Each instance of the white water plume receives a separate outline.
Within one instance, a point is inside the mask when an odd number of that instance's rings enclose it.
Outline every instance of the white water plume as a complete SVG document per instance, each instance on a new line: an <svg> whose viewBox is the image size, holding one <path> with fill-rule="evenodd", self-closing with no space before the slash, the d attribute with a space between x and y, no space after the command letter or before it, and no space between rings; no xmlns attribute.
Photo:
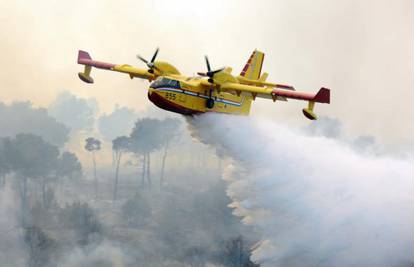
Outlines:
<svg viewBox="0 0 414 267"><path fill-rule="evenodd" d="M359 153L342 142L324 137L309 136L298 130L291 130L272 121L230 116L207 114L188 120L193 135L203 142L215 147L219 155L225 155L231 159L232 164L226 168L224 175L229 184L227 193L231 198L235 214L242 217L243 222L252 225L262 233L262 241L253 247L252 260L259 262L266 266L327 266L349 267L386 266L414 266L414 161Z"/></svg>

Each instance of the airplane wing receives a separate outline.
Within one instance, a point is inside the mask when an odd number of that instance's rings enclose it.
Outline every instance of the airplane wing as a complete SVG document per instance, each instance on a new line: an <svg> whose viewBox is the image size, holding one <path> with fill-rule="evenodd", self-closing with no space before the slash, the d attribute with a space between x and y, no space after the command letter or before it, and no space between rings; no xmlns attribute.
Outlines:
<svg viewBox="0 0 414 267"><path fill-rule="evenodd" d="M313 112L315 103L323 103L330 104L330 90L326 88L322 88L316 93L300 92L296 91L279 89L275 89L268 87L261 87L242 84L234 83L225 83L220 86L220 90L231 92L235 92L237 95L244 94L250 94L254 99L257 97L265 98L269 98L274 101L279 100L293 99L302 100L308 101L308 107L303 109L302 110L303 114L310 120L316 120L318 116Z"/></svg>
<svg viewBox="0 0 414 267"><path fill-rule="evenodd" d="M293 90L294 92L295 88L293 86L289 85L276 83L266 82L265 79L266 79L268 74L267 73L263 73L262 77L260 79L256 80L248 79L244 77L240 76L238 78L239 82L240 80L242 84L250 85L262 87L262 86L269 87L284 89L289 90Z"/></svg>
<svg viewBox="0 0 414 267"><path fill-rule="evenodd" d="M79 49L77 63L85 66L84 72L79 72L78 75L81 80L87 83L93 83L93 79L90 74L92 67L100 69L109 70L128 74L131 78L131 79L136 77L149 80L153 80L157 77L152 73L151 73L146 69L138 68L130 66L125 64L121 65L103 62L92 60L88 52L80 50Z"/></svg>
<svg viewBox="0 0 414 267"><path fill-rule="evenodd" d="M290 90L275 89L268 87L261 87L242 84L234 83L225 83L220 86L220 90L234 92L239 95L242 93L247 94L251 94L254 100L257 97L272 99L275 101L280 98L283 99L293 99L310 101L312 102L325 103L330 104L330 90L326 88L322 88L316 93L301 92Z"/></svg>

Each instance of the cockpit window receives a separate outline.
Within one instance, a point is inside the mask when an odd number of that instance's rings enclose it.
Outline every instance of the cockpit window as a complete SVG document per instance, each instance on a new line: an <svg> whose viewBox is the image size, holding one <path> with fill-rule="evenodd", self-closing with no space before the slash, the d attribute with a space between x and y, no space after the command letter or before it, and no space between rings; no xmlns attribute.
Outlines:
<svg viewBox="0 0 414 267"><path fill-rule="evenodd" d="M154 88L154 89L163 87L170 88L180 88L180 84L179 81L175 80L174 80L167 78L162 77L157 79L152 83L150 87Z"/></svg>

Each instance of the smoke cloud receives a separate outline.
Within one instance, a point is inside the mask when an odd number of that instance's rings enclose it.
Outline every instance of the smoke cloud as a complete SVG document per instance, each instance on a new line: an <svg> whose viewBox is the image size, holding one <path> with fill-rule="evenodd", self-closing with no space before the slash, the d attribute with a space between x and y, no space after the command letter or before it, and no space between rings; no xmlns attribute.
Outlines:
<svg viewBox="0 0 414 267"><path fill-rule="evenodd" d="M367 153L360 153L349 144L322 136L311 136L299 130L288 129L272 121L210 114L187 120L194 136L203 142L213 146L219 155L225 155L232 160L225 170L224 179L228 181L227 193L233 201L230 205L234 210L235 215L242 217L243 222L256 228L262 235L262 241L253 247L252 259L266 266L398 266L413 266L414 224L413 192L414 186L414 165L412 159L397 159L387 156L377 156Z"/></svg>
<svg viewBox="0 0 414 267"><path fill-rule="evenodd" d="M121 249L113 244L109 242L105 242L98 246L87 253L79 248L75 248L67 257L67 259L63 260L64 263L59 265L59 267L72 267L107 266L120 267L124 266L124 258L126 258Z"/></svg>

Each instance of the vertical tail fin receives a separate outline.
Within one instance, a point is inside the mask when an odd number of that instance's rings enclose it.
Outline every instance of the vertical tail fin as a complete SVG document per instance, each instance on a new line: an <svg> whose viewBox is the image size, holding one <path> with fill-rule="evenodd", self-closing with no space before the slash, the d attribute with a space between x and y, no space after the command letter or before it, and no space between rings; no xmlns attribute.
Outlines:
<svg viewBox="0 0 414 267"><path fill-rule="evenodd" d="M262 67L264 58L264 53L256 50L254 50L249 59L245 65L241 73L239 75L249 79L258 80L260 77Z"/></svg>

